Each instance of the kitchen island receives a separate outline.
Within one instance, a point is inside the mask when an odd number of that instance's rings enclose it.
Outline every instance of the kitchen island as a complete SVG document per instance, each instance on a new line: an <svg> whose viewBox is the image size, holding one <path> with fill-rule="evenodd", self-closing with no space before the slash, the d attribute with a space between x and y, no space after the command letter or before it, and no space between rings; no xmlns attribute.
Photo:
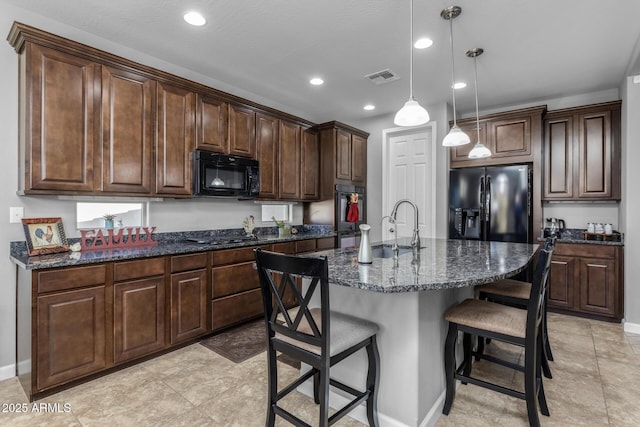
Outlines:
<svg viewBox="0 0 640 427"><path fill-rule="evenodd" d="M473 286L512 276L525 269L539 245L531 244L435 239L423 239L417 258L410 249L399 255L396 267L392 258L374 258L372 264L358 264L357 259L357 248L337 249L315 253L328 258L330 283L336 285L331 287L330 302L332 310L370 319L380 325L378 340L381 364L378 409L381 426L414 426L433 425L440 415L444 399L445 388L443 358L443 349L447 328L443 315L448 308L465 298L473 296ZM359 387L364 384L366 372L366 356L361 352L332 368L332 375L352 386ZM366 417L362 406L351 415L366 423ZM300 390L311 395L311 387L308 382ZM333 392L330 400L336 402L342 398ZM408 240L402 239L399 243L406 248Z"/></svg>

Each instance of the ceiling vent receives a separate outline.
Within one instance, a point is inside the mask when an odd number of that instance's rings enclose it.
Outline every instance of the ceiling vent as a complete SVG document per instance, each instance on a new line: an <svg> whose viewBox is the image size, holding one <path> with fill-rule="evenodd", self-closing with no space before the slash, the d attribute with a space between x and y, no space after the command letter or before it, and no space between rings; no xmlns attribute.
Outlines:
<svg viewBox="0 0 640 427"><path fill-rule="evenodd" d="M378 85L394 81L399 79L399 76L389 69L384 70L380 71L364 76L368 79L375 84Z"/></svg>

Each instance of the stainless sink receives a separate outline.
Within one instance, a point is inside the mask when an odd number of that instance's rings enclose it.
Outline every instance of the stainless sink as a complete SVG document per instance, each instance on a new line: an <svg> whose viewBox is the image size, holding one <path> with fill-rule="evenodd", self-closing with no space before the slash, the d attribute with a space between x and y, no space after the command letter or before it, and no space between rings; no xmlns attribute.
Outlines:
<svg viewBox="0 0 640 427"><path fill-rule="evenodd" d="M372 246L372 256L378 258L392 258L394 254L393 255L392 245L384 244ZM407 252L411 252L412 250L411 246L399 245L398 250L399 255Z"/></svg>

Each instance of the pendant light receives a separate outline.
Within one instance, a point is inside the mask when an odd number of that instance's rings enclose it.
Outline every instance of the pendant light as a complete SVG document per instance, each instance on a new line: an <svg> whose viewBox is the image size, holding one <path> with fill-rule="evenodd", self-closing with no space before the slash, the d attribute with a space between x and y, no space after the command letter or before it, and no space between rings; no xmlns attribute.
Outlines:
<svg viewBox="0 0 640 427"><path fill-rule="evenodd" d="M427 123L430 119L428 112L413 98L413 15L413 0L410 1L410 20L411 18L410 27L411 39L410 46L411 50L410 61L410 98L396 114L394 118L394 124L398 126L415 126Z"/></svg>
<svg viewBox="0 0 640 427"><path fill-rule="evenodd" d="M443 9L440 15L444 20L449 20L450 34L451 58L451 82L453 105L453 125L448 134L444 138L442 142L442 146L452 147L464 145L471 142L469 136L458 127L456 121L456 114L455 83L454 47L453 38L453 19L460 15L462 10L459 6L450 6L450 7Z"/></svg>
<svg viewBox="0 0 640 427"><path fill-rule="evenodd" d="M477 159L489 157L491 156L491 152L485 145L480 142L480 137L479 114L478 105L477 70L477 56L481 55L484 52L482 48L475 48L466 52L466 56L474 59L475 85L476 116L477 136L477 141L474 147L468 155L468 158L473 159Z"/></svg>

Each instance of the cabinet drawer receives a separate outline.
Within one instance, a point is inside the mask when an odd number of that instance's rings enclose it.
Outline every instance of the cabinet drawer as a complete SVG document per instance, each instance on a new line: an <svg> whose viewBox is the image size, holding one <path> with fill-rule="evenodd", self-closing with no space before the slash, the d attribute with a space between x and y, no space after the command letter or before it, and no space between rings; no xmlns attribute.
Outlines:
<svg viewBox="0 0 640 427"><path fill-rule="evenodd" d="M335 238L333 237L328 237L326 238L321 238L317 239L316 248L318 251L323 250L330 249L334 249L335 247Z"/></svg>
<svg viewBox="0 0 640 427"><path fill-rule="evenodd" d="M212 291L213 299L259 287L259 279L257 271L254 268L254 261L229 266L217 267L212 269Z"/></svg>
<svg viewBox="0 0 640 427"><path fill-rule="evenodd" d="M204 268L206 268L207 262L207 252L202 253L172 256L171 259L171 272L174 273L178 272L194 270Z"/></svg>
<svg viewBox="0 0 640 427"><path fill-rule="evenodd" d="M78 288L87 286L103 284L106 282L106 264L69 268L64 268L39 272L37 274L38 292L40 293Z"/></svg>
<svg viewBox="0 0 640 427"><path fill-rule="evenodd" d="M212 305L212 322L213 330L218 330L228 326L246 321L259 316L263 313L263 307L261 291L260 289L253 290L219 299L213 300Z"/></svg>
<svg viewBox="0 0 640 427"><path fill-rule="evenodd" d="M120 281L153 276L158 275L163 275L165 272L165 260L164 256L159 258L154 258L123 262L114 263L114 281Z"/></svg>
<svg viewBox="0 0 640 427"><path fill-rule="evenodd" d="M295 253L297 253L314 252L316 249L316 241L315 239L311 239L309 240L299 241L295 242Z"/></svg>
<svg viewBox="0 0 640 427"><path fill-rule="evenodd" d="M255 259L254 252L253 252L256 247L252 246L253 247L245 247L241 248L224 250L216 251L212 252L212 266L217 266L222 265L239 263L243 262L252 261Z"/></svg>
<svg viewBox="0 0 640 427"><path fill-rule="evenodd" d="M273 244L273 252L288 254L294 254L296 249L295 242L286 242L282 243L277 243Z"/></svg>
<svg viewBox="0 0 640 427"><path fill-rule="evenodd" d="M614 246L589 244L568 244L558 243L554 250L554 255L573 256L596 258L603 258L612 259L615 257L616 247Z"/></svg>

